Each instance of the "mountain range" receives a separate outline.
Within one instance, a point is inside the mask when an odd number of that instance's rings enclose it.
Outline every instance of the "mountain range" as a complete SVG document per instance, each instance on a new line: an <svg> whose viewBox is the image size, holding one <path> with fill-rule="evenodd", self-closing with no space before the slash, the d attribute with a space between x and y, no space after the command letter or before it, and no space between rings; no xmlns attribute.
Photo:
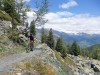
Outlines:
<svg viewBox="0 0 100 75"><path fill-rule="evenodd" d="M53 30L54 35L57 36L62 36L65 43L69 42L73 43L71 42L75 41L82 47L86 47L84 48L89 47L96 44L100 44L100 34L92 34L82 33L72 34L74 33L69 33L61 32Z"/></svg>
<svg viewBox="0 0 100 75"><path fill-rule="evenodd" d="M100 44L100 34L94 34L80 33L75 34L71 33L67 33L54 30L53 29L53 33L55 37L59 37L62 36L63 38L64 43L68 43L69 42L73 43L73 41L75 41L83 48L89 47L96 44ZM41 31L40 29L37 29L38 37L40 35ZM47 33L48 30L49 29L45 29Z"/></svg>

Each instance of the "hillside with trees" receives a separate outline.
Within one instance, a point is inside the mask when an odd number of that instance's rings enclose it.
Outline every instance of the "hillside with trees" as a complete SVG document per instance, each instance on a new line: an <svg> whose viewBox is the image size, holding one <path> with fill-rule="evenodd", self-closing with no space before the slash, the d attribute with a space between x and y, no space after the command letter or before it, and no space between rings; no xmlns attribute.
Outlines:
<svg viewBox="0 0 100 75"><path fill-rule="evenodd" d="M97 45L94 45L90 47L87 48L91 54L91 56L93 59L97 59L100 60L100 44L95 44Z"/></svg>

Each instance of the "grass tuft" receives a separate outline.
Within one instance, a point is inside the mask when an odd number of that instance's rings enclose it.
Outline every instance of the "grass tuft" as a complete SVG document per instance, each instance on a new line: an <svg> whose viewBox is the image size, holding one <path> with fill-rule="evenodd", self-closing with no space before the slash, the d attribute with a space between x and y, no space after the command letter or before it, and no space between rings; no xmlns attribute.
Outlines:
<svg viewBox="0 0 100 75"><path fill-rule="evenodd" d="M35 64L35 68L40 74L41 75L56 75L55 71L50 65L46 64L45 65L41 62L37 62L36 66Z"/></svg>

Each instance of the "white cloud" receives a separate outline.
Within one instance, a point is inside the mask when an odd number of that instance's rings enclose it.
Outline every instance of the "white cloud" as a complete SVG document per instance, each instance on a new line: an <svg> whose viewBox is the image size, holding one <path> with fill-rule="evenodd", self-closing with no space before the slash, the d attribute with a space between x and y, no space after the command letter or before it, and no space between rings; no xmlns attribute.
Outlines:
<svg viewBox="0 0 100 75"><path fill-rule="evenodd" d="M66 17L71 16L73 16L73 13L65 11L61 12L57 12L56 14L60 16Z"/></svg>
<svg viewBox="0 0 100 75"><path fill-rule="evenodd" d="M30 24L31 21L36 18L36 15L35 14L32 10L26 13L28 18L27 19L28 23Z"/></svg>
<svg viewBox="0 0 100 75"><path fill-rule="evenodd" d="M30 0L23 0L27 2L32 1Z"/></svg>
<svg viewBox="0 0 100 75"><path fill-rule="evenodd" d="M22 0L24 2L30 2L32 0ZM20 2L21 0L17 0L15 1Z"/></svg>
<svg viewBox="0 0 100 75"><path fill-rule="evenodd" d="M45 15L46 18L48 19L52 19L56 18L57 19L61 17L67 17L75 15L74 14L70 12L64 11L60 12L51 13L53 12L51 12Z"/></svg>
<svg viewBox="0 0 100 75"><path fill-rule="evenodd" d="M67 9L71 7L77 6L78 4L75 0L71 0L67 3L65 3L59 6L61 8Z"/></svg>
<svg viewBox="0 0 100 75"><path fill-rule="evenodd" d="M97 34L95 33L100 34L100 16L96 17L92 16L88 14L80 14L78 15L72 14L72 16L63 17L61 16L66 15L62 12L60 12L64 14L59 14L59 12L54 13L53 12L49 13L44 17L48 19L48 23L46 25L45 23L45 28L51 28L58 31L62 31L68 33L76 33L83 32L91 34Z"/></svg>

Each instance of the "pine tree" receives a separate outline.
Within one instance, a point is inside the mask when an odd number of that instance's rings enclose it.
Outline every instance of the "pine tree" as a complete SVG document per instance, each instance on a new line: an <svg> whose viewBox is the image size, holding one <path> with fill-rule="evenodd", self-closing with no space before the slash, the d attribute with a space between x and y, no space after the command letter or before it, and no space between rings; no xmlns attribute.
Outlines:
<svg viewBox="0 0 100 75"><path fill-rule="evenodd" d="M67 52L69 54L71 54L72 53L71 48L71 43L69 41L66 46Z"/></svg>
<svg viewBox="0 0 100 75"><path fill-rule="evenodd" d="M47 36L46 35L44 28L42 28L41 35L41 43L46 43Z"/></svg>
<svg viewBox="0 0 100 75"><path fill-rule="evenodd" d="M87 49L85 48L83 48L80 52L82 56L87 57L89 56L89 53Z"/></svg>
<svg viewBox="0 0 100 75"><path fill-rule="evenodd" d="M28 5L27 6L26 1L22 0L18 0L20 1L16 1L16 10L18 14L17 17L21 20L23 27L25 25L25 21L27 18L26 12L30 11L30 9Z"/></svg>
<svg viewBox="0 0 100 75"><path fill-rule="evenodd" d="M63 58L65 58L67 55L66 49L63 44L63 48L61 52Z"/></svg>
<svg viewBox="0 0 100 75"><path fill-rule="evenodd" d="M46 42L48 46L52 49L54 49L54 38L53 34L52 29L50 29L49 34L47 38L47 41Z"/></svg>
<svg viewBox="0 0 100 75"><path fill-rule="evenodd" d="M63 42L62 38L59 37L57 40L57 41L56 45L55 50L61 53L61 55L63 58L67 56L66 52L67 54L66 49Z"/></svg>
<svg viewBox="0 0 100 75"><path fill-rule="evenodd" d="M58 38L57 41L55 49L56 50L59 52L61 52L61 51L63 47L63 43L61 38Z"/></svg>
<svg viewBox="0 0 100 75"><path fill-rule="evenodd" d="M70 54L77 56L80 54L80 49L79 45L75 42L77 41L74 41L71 47L72 53Z"/></svg>
<svg viewBox="0 0 100 75"><path fill-rule="evenodd" d="M15 0L4 0L4 11L10 15L11 17L13 13L14 15L15 9ZM13 15L13 17L14 17L14 16Z"/></svg>
<svg viewBox="0 0 100 75"><path fill-rule="evenodd" d="M16 19L17 22L21 22L19 20L18 12L17 14L16 7L16 1L14 0L4 0L4 5L3 10L7 13L12 17L12 29L15 29L16 28L15 21Z"/></svg>
<svg viewBox="0 0 100 75"><path fill-rule="evenodd" d="M0 10L3 10L3 0L0 0Z"/></svg>
<svg viewBox="0 0 100 75"><path fill-rule="evenodd" d="M36 9L38 10L34 10L37 17L34 19L34 21L36 25L43 25L48 21L45 17L44 19L45 14L47 14L48 10L48 0L36 0L35 5L35 9Z"/></svg>
<svg viewBox="0 0 100 75"><path fill-rule="evenodd" d="M92 54L92 58L95 59L99 59L100 61L100 49L95 47L93 47Z"/></svg>
<svg viewBox="0 0 100 75"><path fill-rule="evenodd" d="M34 21L32 21L30 27L30 33L32 33L35 37L36 35L36 31Z"/></svg>

